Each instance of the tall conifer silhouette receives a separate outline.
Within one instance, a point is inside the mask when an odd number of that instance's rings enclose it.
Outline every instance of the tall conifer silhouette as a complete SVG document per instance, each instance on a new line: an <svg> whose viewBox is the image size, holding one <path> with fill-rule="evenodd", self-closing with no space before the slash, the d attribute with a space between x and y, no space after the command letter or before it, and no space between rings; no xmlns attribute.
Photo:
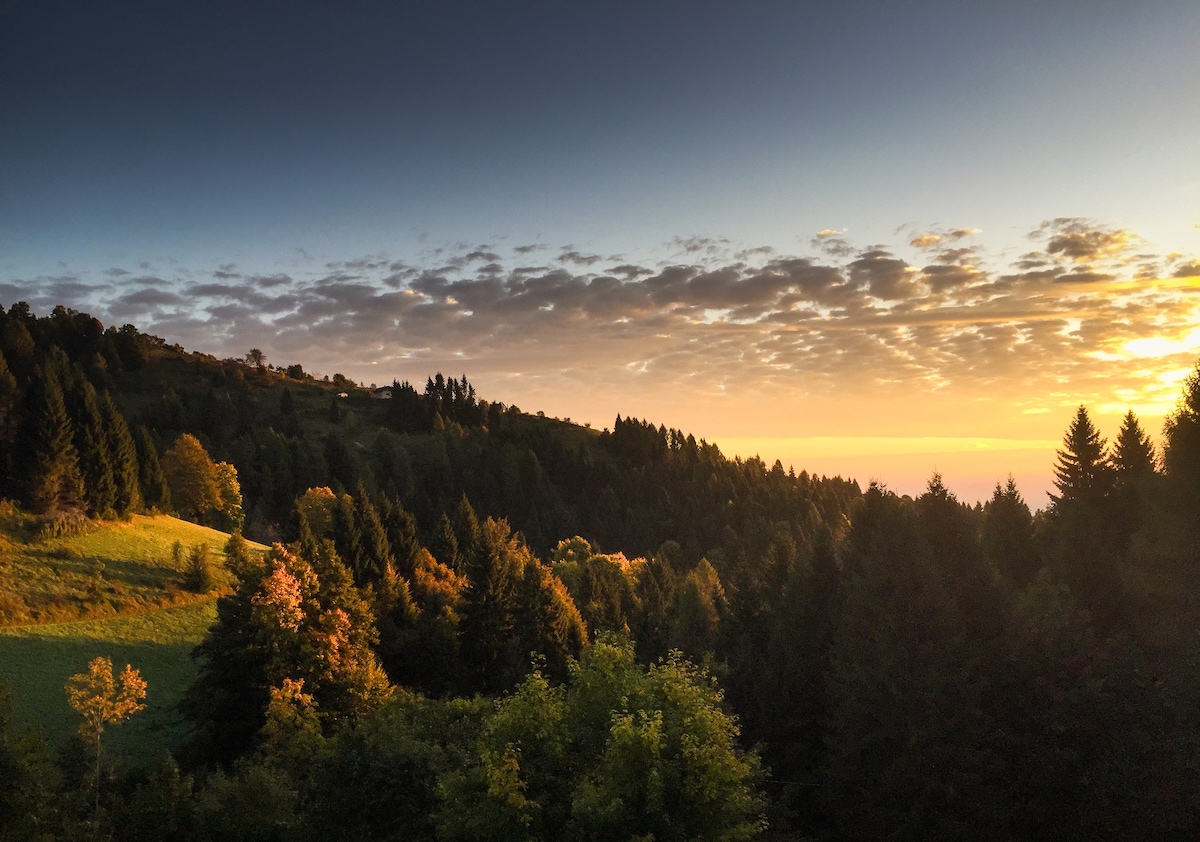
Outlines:
<svg viewBox="0 0 1200 842"><path fill-rule="evenodd" d="M27 497L31 508L37 513L46 513L78 510L83 502L84 488L73 438L73 430L65 406L61 385L53 371L39 367L35 372L31 393L30 406L23 443L28 452Z"/></svg>
<svg viewBox="0 0 1200 842"><path fill-rule="evenodd" d="M141 508L142 498L140 487L138 452L124 417L106 390L100 404L101 413L109 446L115 489L115 507L118 514L125 516Z"/></svg>

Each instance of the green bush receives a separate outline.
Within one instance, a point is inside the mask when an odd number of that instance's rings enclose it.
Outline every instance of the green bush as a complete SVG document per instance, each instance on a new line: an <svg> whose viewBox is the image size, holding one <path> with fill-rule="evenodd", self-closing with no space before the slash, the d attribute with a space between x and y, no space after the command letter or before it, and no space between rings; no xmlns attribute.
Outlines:
<svg viewBox="0 0 1200 842"><path fill-rule="evenodd" d="M188 556L187 563L184 573L184 584L187 589L197 593L206 593L216 588L216 583L209 546L205 543L201 543L192 548Z"/></svg>

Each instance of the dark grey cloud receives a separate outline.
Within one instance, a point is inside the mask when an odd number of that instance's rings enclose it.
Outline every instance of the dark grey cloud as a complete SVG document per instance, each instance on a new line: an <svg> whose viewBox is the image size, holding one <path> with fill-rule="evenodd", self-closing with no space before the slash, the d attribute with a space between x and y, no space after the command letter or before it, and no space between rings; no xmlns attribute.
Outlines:
<svg viewBox="0 0 1200 842"><path fill-rule="evenodd" d="M291 284L293 281L290 275L283 273L278 273L270 275L256 275L249 278L248 281L264 289L268 289Z"/></svg>
<svg viewBox="0 0 1200 842"><path fill-rule="evenodd" d="M187 302L186 298L176 293L154 288L144 288L120 296L109 306L111 310L123 312L136 312L148 310L154 308L177 307L183 305Z"/></svg>
<svg viewBox="0 0 1200 842"><path fill-rule="evenodd" d="M856 250L845 236L845 230L840 231L825 229L816 234L810 241L811 247L832 258L844 258L852 256Z"/></svg>
<svg viewBox="0 0 1200 842"><path fill-rule="evenodd" d="M982 277L981 273L969 267L954 263L942 263L925 266L921 271L920 278L936 292L965 287L977 282Z"/></svg>
<svg viewBox="0 0 1200 842"><path fill-rule="evenodd" d="M1048 237L1045 252L1053 256L1059 256L1075 262L1092 262L1102 259L1120 257L1133 248L1141 240L1137 235L1125 229L1102 227L1086 219L1062 217L1044 222L1041 226L1030 234L1031 238L1039 239Z"/></svg>
<svg viewBox="0 0 1200 842"><path fill-rule="evenodd" d="M476 262L483 261L491 263L501 259L500 255L491 250L489 246L481 246L465 256L466 262Z"/></svg>
<svg viewBox="0 0 1200 842"><path fill-rule="evenodd" d="M574 249L563 250L558 257L558 262L586 266L590 266L604 259L600 255L584 253Z"/></svg>
<svg viewBox="0 0 1200 842"><path fill-rule="evenodd" d="M707 256L714 257L724 254L731 244L729 240L724 238L694 235L687 237L674 237L670 242L670 247L690 256Z"/></svg>
<svg viewBox="0 0 1200 842"><path fill-rule="evenodd" d="M873 249L862 254L859 258L848 265L851 282L866 288L874 298L890 301L908 298L918 293L919 287L914 281L913 267L909 266L904 260L893 257L889 252L879 249Z"/></svg>

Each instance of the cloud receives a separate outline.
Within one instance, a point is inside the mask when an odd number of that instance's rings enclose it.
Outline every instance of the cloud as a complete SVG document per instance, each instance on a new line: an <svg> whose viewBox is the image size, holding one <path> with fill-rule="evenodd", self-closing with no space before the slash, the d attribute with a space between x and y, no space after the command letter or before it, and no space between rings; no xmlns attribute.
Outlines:
<svg viewBox="0 0 1200 842"><path fill-rule="evenodd" d="M918 235L909 241L910 246L920 249L928 249L949 242L956 242L967 237L982 233L980 228L959 228L943 232L929 232Z"/></svg>
<svg viewBox="0 0 1200 842"><path fill-rule="evenodd" d="M574 249L563 250L558 259L560 263L569 263L578 265L589 266L604 259L599 255L591 254L586 254Z"/></svg>
<svg viewBox="0 0 1200 842"><path fill-rule="evenodd" d="M918 293L918 286L914 281L914 269L903 260L895 258L887 251L876 249L865 252L856 260L849 264L850 278L852 282L866 287L873 297L884 300L897 300L911 297Z"/></svg>
<svg viewBox="0 0 1200 842"><path fill-rule="evenodd" d="M257 275L249 278L249 282L265 289L269 289L285 285L292 284L292 279L288 274L282 273L277 273L270 275Z"/></svg>
<svg viewBox="0 0 1200 842"><path fill-rule="evenodd" d="M831 257L842 258L855 254L855 249L844 236L847 229L839 231L831 229L822 229L810 241L810 246Z"/></svg>
<svg viewBox="0 0 1200 842"><path fill-rule="evenodd" d="M982 233L982 229L974 228L961 228L957 229L953 229L944 235L945 239L956 241L969 236L977 235Z"/></svg>
<svg viewBox="0 0 1200 842"><path fill-rule="evenodd" d="M1044 223L1030 235L1031 239L1049 236L1045 251L1049 255L1060 256L1075 262L1094 262L1102 259L1120 257L1140 243L1142 238L1127 229L1107 229L1082 218L1058 218Z"/></svg>
<svg viewBox="0 0 1200 842"><path fill-rule="evenodd" d="M1004 396L1013 401L1037 392L1076 405L1088 395L1144 394L1154 359L1132 353L1128 344L1153 335L1163 341L1132 346L1136 351L1182 348L1196 321L1192 277L1200 273L1200 260L1183 255L1155 256L1125 230L1064 217L1037 228L1032 251L999 261L968 227L896 235L900 242L855 246L842 231L821 232L806 255L735 246L714 237L675 240L676 261L601 259L575 247L457 245L430 250L420 259L373 255L328 263L289 264L287 273L177 268L160 275L63 275L0 283L0 297L29 301L41 313L60 303L90 311L107 323L133 322L141 329L219 357L243 355L249 347L262 347L272 359L300 362L309 370L342 372L367 380L419 379L439 369L467 373L480 384L536 380L567 391L627 390L642 382L709 395L960 394ZM1173 352L1162 365L1185 369L1192 363ZM1161 265L1172 278L1146 274Z"/></svg>

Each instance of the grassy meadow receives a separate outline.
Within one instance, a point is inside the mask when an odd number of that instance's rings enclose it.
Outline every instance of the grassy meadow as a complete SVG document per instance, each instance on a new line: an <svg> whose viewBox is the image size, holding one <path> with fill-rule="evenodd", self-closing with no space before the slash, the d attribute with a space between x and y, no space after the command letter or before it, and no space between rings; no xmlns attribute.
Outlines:
<svg viewBox="0 0 1200 842"><path fill-rule="evenodd" d="M115 674L129 663L148 681L147 708L123 724L105 732L106 745L129 763L149 762L181 740L184 730L173 708L197 672L190 653L215 619L215 599L229 579L223 565L226 533L166 516L135 516L127 521L91 522L81 534L56 537L41 536L38 519L7 504L0 504L0 681L9 693L17 726L39 721L53 744L62 745L76 729L80 718L67 704L64 686L70 676L84 671L97 655L112 658ZM219 589L205 594L190 592L183 585L188 553L199 544L207 544ZM177 542L182 549L181 559L172 550Z"/></svg>
<svg viewBox="0 0 1200 842"><path fill-rule="evenodd" d="M38 518L4 504L0 506L0 626L53 623L109 617L185 604L211 597L188 592L183 586L187 554L200 543L208 545L219 582L224 582L223 550L228 534L163 515L147 516L135 515L128 521L90 522L82 534L57 537L42 537ZM172 547L178 541L183 557L174 559Z"/></svg>
<svg viewBox="0 0 1200 842"><path fill-rule="evenodd" d="M132 765L154 761L164 750L178 746L185 732L174 707L196 674L195 662L188 656L215 618L215 600L208 601L134 615L79 622L0 628L0 680L11 695L15 723L18 727L39 721L52 744L62 745L76 730L81 718L68 706L64 686L71 675L85 671L90 660L101 655L111 658L116 674L128 663L138 669L147 683L146 708L122 724L108 729L103 736L108 750Z"/></svg>

